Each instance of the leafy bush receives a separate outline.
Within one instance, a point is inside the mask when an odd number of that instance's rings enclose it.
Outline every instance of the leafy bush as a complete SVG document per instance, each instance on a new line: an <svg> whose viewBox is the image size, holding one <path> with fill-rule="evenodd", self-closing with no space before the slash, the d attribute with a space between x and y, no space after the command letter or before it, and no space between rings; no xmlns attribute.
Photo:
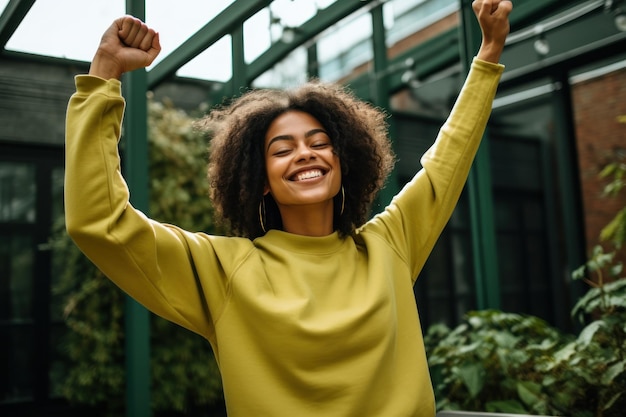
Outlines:
<svg viewBox="0 0 626 417"><path fill-rule="evenodd" d="M451 331L439 325L430 328L426 336L429 362L439 409L554 415L577 417L621 417L626 406L626 310L623 305L626 298L626 279L622 278L604 288L612 313L589 323L576 338L563 334L538 318L490 310L468 313L463 323Z"/></svg>
<svg viewBox="0 0 626 417"><path fill-rule="evenodd" d="M61 220L53 246L56 271L60 271L60 283L55 290L66 297L65 313L68 330L62 343L69 363L62 394L72 402L96 406L101 415L123 415L125 391L123 318L125 295L84 257L65 234ZM207 146L203 136L192 129L193 118L169 104L149 101L150 183L150 214L154 219L175 224L190 230L217 231L208 193L206 176ZM210 346L203 338L158 317L151 317L151 335L152 409L157 412L198 410L222 399L221 379Z"/></svg>
<svg viewBox="0 0 626 417"><path fill-rule="evenodd" d="M453 330L443 331L440 325L426 334L427 346L436 346L428 351L428 357L439 409L498 412L547 414L552 411L549 396L541 390L545 375L535 365L548 362L571 339L538 318L491 310L467 313L462 324Z"/></svg>

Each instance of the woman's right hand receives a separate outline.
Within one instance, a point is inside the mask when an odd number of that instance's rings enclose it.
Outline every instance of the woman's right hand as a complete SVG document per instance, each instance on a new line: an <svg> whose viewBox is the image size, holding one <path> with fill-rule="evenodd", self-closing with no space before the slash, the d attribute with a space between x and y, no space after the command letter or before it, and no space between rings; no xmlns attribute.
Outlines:
<svg viewBox="0 0 626 417"><path fill-rule="evenodd" d="M103 35L90 67L89 74L105 79L120 79L123 73L149 66L158 55L161 49L158 33L153 30L140 20L131 16L126 16L116 19Z"/></svg>

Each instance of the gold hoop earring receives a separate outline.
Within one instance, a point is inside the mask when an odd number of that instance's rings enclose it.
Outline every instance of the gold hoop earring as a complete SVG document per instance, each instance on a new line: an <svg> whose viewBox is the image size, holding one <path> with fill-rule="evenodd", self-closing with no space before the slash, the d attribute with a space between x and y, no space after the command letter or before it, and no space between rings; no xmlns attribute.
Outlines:
<svg viewBox="0 0 626 417"><path fill-rule="evenodd" d="M341 187L342 199L340 214L341 215L343 214L345 206L345 192L343 184Z"/></svg>
<svg viewBox="0 0 626 417"><path fill-rule="evenodd" d="M259 204L259 214L260 224L263 231L263 233L266 233L267 232L265 227L264 220L266 209L265 211L265 206L264 197L262 197L261 201Z"/></svg>

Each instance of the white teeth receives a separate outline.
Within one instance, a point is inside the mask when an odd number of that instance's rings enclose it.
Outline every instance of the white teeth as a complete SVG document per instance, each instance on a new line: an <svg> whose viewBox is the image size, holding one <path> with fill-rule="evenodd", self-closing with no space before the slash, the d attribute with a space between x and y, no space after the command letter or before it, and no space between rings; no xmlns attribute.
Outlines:
<svg viewBox="0 0 626 417"><path fill-rule="evenodd" d="M296 176L296 180L299 181L319 177L321 177L323 174L321 170L309 170L311 171L307 171L300 173Z"/></svg>

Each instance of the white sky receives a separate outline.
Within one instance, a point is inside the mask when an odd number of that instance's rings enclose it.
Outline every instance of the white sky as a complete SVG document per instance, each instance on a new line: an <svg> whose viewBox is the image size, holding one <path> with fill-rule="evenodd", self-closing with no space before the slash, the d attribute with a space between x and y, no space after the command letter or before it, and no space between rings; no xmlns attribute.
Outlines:
<svg viewBox="0 0 626 417"><path fill-rule="evenodd" d="M125 14L125 0L37 0L7 44L6 49L86 61L90 61L104 31L115 18ZM174 3L170 0L146 0L146 23L159 32L163 50L155 65L235 0L179 0ZM225 81L231 78L231 62L230 37L225 37L179 70L178 75L221 81ZM246 61L252 61L270 46L269 13L264 10L246 22L244 29ZM316 12L316 7L325 8L335 0L275 0L272 6L273 12L280 15L284 25L299 26ZM4 9L9 0L0 0L0 9Z"/></svg>

